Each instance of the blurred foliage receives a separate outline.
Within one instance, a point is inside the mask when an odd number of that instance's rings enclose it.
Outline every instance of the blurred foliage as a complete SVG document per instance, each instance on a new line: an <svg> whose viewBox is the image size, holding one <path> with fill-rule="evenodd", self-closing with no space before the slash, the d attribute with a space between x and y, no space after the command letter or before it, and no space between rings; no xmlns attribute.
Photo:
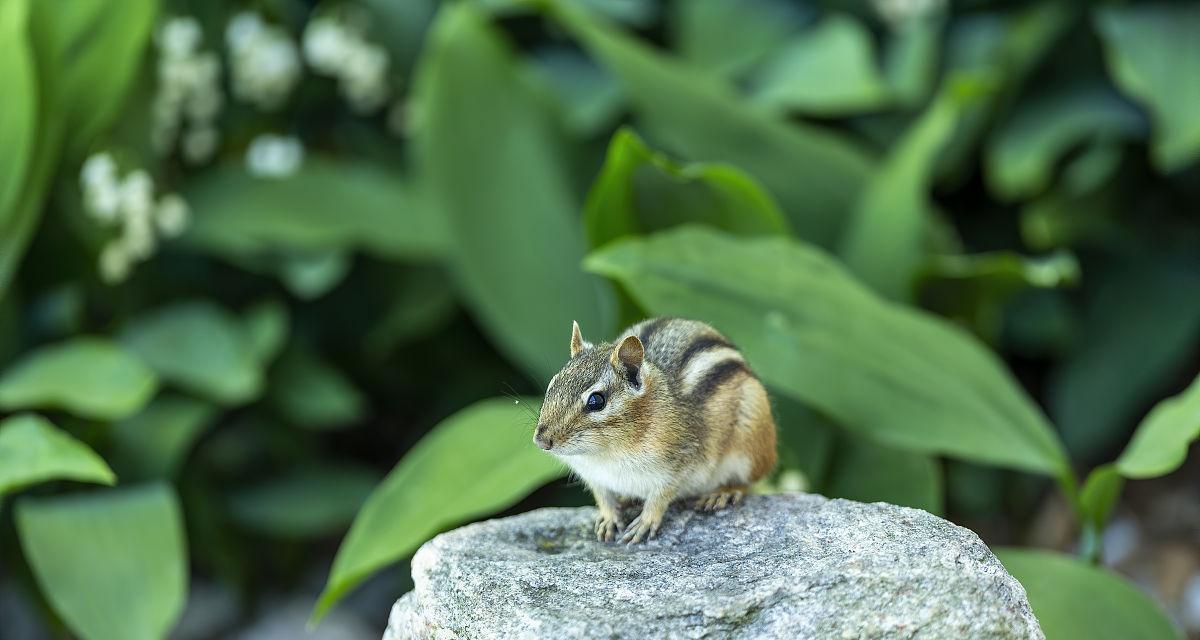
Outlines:
<svg viewBox="0 0 1200 640"><path fill-rule="evenodd" d="M1075 512L1079 557L1008 547L999 556L1023 583L1049 638L1170 637L1177 633L1156 606L1121 578L1089 564L1125 483L1175 471L1200 433L1200 227L1200 3L1086 5L1062 2L803 2L788 0L434 0L78 1L68 9L30 0L0 3L0 412L0 551L45 628L89 639L165 637L185 607L189 577L239 592L249 610L267 593L299 590L305 574L329 575L313 619L439 531L504 510L589 502L579 487L554 482L564 470L529 442L540 392L566 358L570 321L601 337L647 315L679 314L709 321L736 341L771 389L780 429L780 467L760 490L804 490L924 508L959 522L1002 521L1018 545L1045 495L1058 491ZM130 264L113 264L109 249L129 236L132 216L108 225L94 187L101 152L126 176L112 195L122 212L141 196L130 178L142 169L159 193L183 197L187 219L159 219ZM253 69L234 45L248 9L290 41L296 84L270 85L289 54ZM221 73L207 95L163 96L199 76L162 62L171 46L215 52ZM313 27L332 19L361 42L342 40L343 78L320 72ZM201 99L217 99L210 157L193 129ZM183 109L180 151L161 147L161 120L172 105ZM246 98L247 92L284 87L286 99L271 109ZM363 107L353 92L382 92L383 101ZM296 141L271 147L264 133Z"/></svg>

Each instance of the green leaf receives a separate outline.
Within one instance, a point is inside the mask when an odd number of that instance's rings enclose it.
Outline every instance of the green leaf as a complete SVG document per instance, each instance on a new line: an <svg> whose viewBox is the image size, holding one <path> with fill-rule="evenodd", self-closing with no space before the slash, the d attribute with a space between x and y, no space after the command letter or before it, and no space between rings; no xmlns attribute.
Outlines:
<svg viewBox="0 0 1200 640"><path fill-rule="evenodd" d="M940 516L944 512L941 472L937 461L929 456L879 445L862 439L843 435L838 440L830 474L821 492L830 497L843 498L865 502L883 502L921 509Z"/></svg>
<svg viewBox="0 0 1200 640"><path fill-rule="evenodd" d="M366 335L363 342L364 348L372 359L381 360L389 356L396 347L428 334L445 325L457 308L452 286L448 276L441 268L428 267L403 270L397 279L390 280L395 284L386 310L381 314L378 322Z"/></svg>
<svg viewBox="0 0 1200 640"><path fill-rule="evenodd" d="M353 265L351 256L340 250L330 250L309 254L299 254L290 256L281 260L277 268L280 279L292 294L303 300L315 300L325 295L338 286L348 275Z"/></svg>
<svg viewBox="0 0 1200 640"><path fill-rule="evenodd" d="M0 4L0 78L4 79L6 98L0 102L0 166L0 229L5 229L5 222L12 214L15 203L21 191L25 175L36 143L37 121L37 83L32 52L28 40L28 20L29 8L27 0L2 0Z"/></svg>
<svg viewBox="0 0 1200 640"><path fill-rule="evenodd" d="M419 69L415 100L425 118L416 141L423 177L434 201L450 222L454 250L451 256L465 300L503 352L543 381L550 378L567 356L567 340L572 319L602 336L614 331L615 302L608 284L578 269L586 248L578 211L558 145L562 142L552 127L546 107L519 72L509 46L471 3L442 5Z"/></svg>
<svg viewBox="0 0 1200 640"><path fill-rule="evenodd" d="M444 221L416 189L399 174L362 162L337 161L319 156L308 156L296 174L283 178L263 178L250 175L241 164L224 165L189 181L185 194L194 211L193 223L183 239L190 245L229 259L297 253L310 254L342 249L361 249L382 258L426 259L442 257L447 243Z"/></svg>
<svg viewBox="0 0 1200 640"><path fill-rule="evenodd" d="M1122 477L1113 464L1106 464L1093 470L1088 476L1080 492L1080 507L1093 533L1102 531L1120 495L1124 483Z"/></svg>
<svg viewBox="0 0 1200 640"><path fill-rule="evenodd" d="M237 405L256 398L263 387L262 364L256 357L256 350L241 323L226 311L210 302L197 300L177 303L148 312L129 323L120 334L121 342L148 363L164 380L223 405Z"/></svg>
<svg viewBox="0 0 1200 640"><path fill-rule="evenodd" d="M589 137L611 129L614 121L618 119L625 102L619 86L611 74L575 49L562 47L540 49L534 57L535 70L541 73L555 96L562 112L566 128L572 133L581 138Z"/></svg>
<svg viewBox="0 0 1200 640"><path fill-rule="evenodd" d="M1070 467L1045 417L1011 377L996 356L962 330L937 317L880 299L845 272L837 262L816 248L784 238L738 239L703 228L685 227L637 240L620 240L590 255L585 268L616 278L651 315L677 315L707 320L736 342L765 381L834 419L837 423L882 444L910 451L954 456L1066 478Z"/></svg>
<svg viewBox="0 0 1200 640"><path fill-rule="evenodd" d="M344 428L362 419L367 400L340 371L311 351L294 347L282 356L276 368L271 382L270 399L290 423L303 428L322 430Z"/></svg>
<svg viewBox="0 0 1200 640"><path fill-rule="evenodd" d="M1030 197L1044 191L1051 183L1056 163L1072 148L1089 139L1115 140L1138 137L1144 133L1145 123L1137 109L1103 86L1083 85L1038 95L1020 103L1008 119L989 140L984 157L985 173L990 189L1002 198L1012 200Z"/></svg>
<svg viewBox="0 0 1200 640"><path fill-rule="evenodd" d="M206 429L210 427L217 414L216 407L209 403L179 395L162 394L138 414L112 425L113 448L111 458L125 481L174 477L193 446Z"/></svg>
<svg viewBox="0 0 1200 640"><path fill-rule="evenodd" d="M968 92L978 90L965 87L966 80L952 79L934 102L900 139L866 189L855 208L839 252L851 270L881 294L892 299L907 300L911 296L918 268L929 250L938 214L929 197L937 161L943 148L951 138L963 107L970 99Z"/></svg>
<svg viewBox="0 0 1200 640"><path fill-rule="evenodd" d="M793 38L763 65L752 81L752 99L765 107L821 116L837 116L875 110L888 104L892 97L889 85L878 69L874 45L870 32L855 18L846 14L832 13Z"/></svg>
<svg viewBox="0 0 1200 640"><path fill-rule="evenodd" d="M991 252L969 255L937 255L926 262L920 276L920 294L921 306L964 324L986 339L995 340L1000 336L1009 302L1016 294L1033 289L1056 289L1077 284L1080 278L1080 267L1074 255L1064 250L1046 256L1030 257L1008 252Z"/></svg>
<svg viewBox="0 0 1200 640"><path fill-rule="evenodd" d="M780 0L691 0L674 4L670 23L676 48L681 56L692 66L718 75L735 76L749 70L783 42L804 21L804 15L794 6Z"/></svg>
<svg viewBox="0 0 1200 640"><path fill-rule="evenodd" d="M62 409L86 418L101 420L117 420L136 413L148 402L158 388L158 381L154 373L141 361L119 346L105 339L79 336L68 341L39 348L27 354L0 376L0 408L8 410L31 408L49 408Z"/></svg>
<svg viewBox="0 0 1200 640"><path fill-rule="evenodd" d="M181 512L173 490L165 484L150 485L54 497L24 498L16 504L15 519L22 548L44 596L74 634L86 640L154 640L166 637L184 607L187 583L187 556Z"/></svg>
<svg viewBox="0 0 1200 640"><path fill-rule="evenodd" d="M905 108L915 107L927 100L936 80L944 21L941 16L926 16L897 25L888 42L884 53L883 72L894 102Z"/></svg>
<svg viewBox="0 0 1200 640"><path fill-rule="evenodd" d="M260 534L283 539L300 539L332 535L344 531L379 480L378 473L360 466L343 465L307 464L301 468L273 476L260 484L234 491L229 497L230 516L238 525Z"/></svg>
<svg viewBox="0 0 1200 640"><path fill-rule="evenodd" d="M1092 640L1162 640L1183 637L1157 605L1144 593L1108 570L1088 565L1078 560L1059 553L1026 549L1002 548L995 552L1008 571L1023 584L1034 612L1048 640L1073 640L1081 638Z"/></svg>
<svg viewBox="0 0 1200 640"><path fill-rule="evenodd" d="M986 78L994 85L989 99L972 103L964 109L954 136L939 158L938 175L948 180L961 182L977 164L973 154L978 143L997 114L1001 114L1016 101L1025 82L1061 38L1075 22L1076 13L1072 6L1055 0L1043 0L1010 12L976 12L958 16L951 24L946 50L947 68L952 72L970 73L973 77Z"/></svg>
<svg viewBox="0 0 1200 640"><path fill-rule="evenodd" d="M87 446L39 416L31 414L19 414L0 421L0 497L32 485L52 480L62 479L111 485L115 483L116 477L103 459Z"/></svg>
<svg viewBox="0 0 1200 640"><path fill-rule="evenodd" d="M268 300L256 304L247 310L243 319L243 324L248 346L255 359L259 362L265 364L272 362L286 343L290 327L290 321L286 307L275 301Z"/></svg>
<svg viewBox="0 0 1200 640"><path fill-rule="evenodd" d="M1200 342L1200 296L1183 295L1179 292L1200 290L1200 265L1189 255L1172 256L1161 250L1155 255L1118 262L1108 271L1093 271L1078 348L1050 371L1047 402L1051 413L1073 458L1091 463L1126 440L1145 407L1168 392L1171 381L1188 372L1190 354Z"/></svg>
<svg viewBox="0 0 1200 640"><path fill-rule="evenodd" d="M475 403L443 421L417 443L369 497L338 551L329 578L312 617L319 620L343 595L377 570L413 552L418 546L441 529L509 507L537 487L563 474L561 464L531 444L532 416L512 400L497 398Z"/></svg>
<svg viewBox="0 0 1200 640"><path fill-rule="evenodd" d="M71 134L67 145L73 157L86 150L93 140L107 128L119 114L136 76L147 58L145 54L158 12L158 0L129 0L114 4L103 0L85 0L72 7L72 12L82 15L77 20L79 30L72 33L61 77L55 82L61 82L64 99L65 114Z"/></svg>
<svg viewBox="0 0 1200 640"><path fill-rule="evenodd" d="M705 223L735 234L752 235L787 234L787 222L768 193L738 169L723 165L700 163L681 165L652 150L629 128L621 128L614 135L603 167L588 196L584 211L584 221L591 246L596 247L623 236L652 232L688 222Z"/></svg>
<svg viewBox="0 0 1200 640"><path fill-rule="evenodd" d="M710 75L655 52L646 45L572 3L562 0L542 0L541 4L606 67L619 79L638 119L639 128L655 145L688 160L730 163L756 178L774 195L800 236L827 246L837 237L846 214L872 171L872 161L863 150L832 131L816 126L787 121L781 116L768 114L739 98L733 89Z"/></svg>
<svg viewBox="0 0 1200 640"><path fill-rule="evenodd" d="M45 199L64 146L70 159L77 157L112 121L119 111L140 64L157 9L155 0L131 0L114 4L101 0L83 0L73 4L70 12L64 12L55 3L28 2L29 14L30 39L36 71L37 89L29 94L36 97L38 114L33 150L21 183L21 192L9 208L0 207L0 297L5 293L41 216ZM9 38L0 33L0 41L8 42Z"/></svg>
<svg viewBox="0 0 1200 640"><path fill-rule="evenodd" d="M1131 441L1116 462L1117 468L1126 478L1148 478L1164 475L1173 471L1181 466L1191 443L1200 437L1200 377L1197 377L1187 389L1181 393L1158 403L1138 427Z"/></svg>
<svg viewBox="0 0 1200 640"><path fill-rule="evenodd" d="M1151 111L1154 123L1152 157L1156 165L1164 171L1175 171L1193 163L1200 155L1200 113L1196 106L1200 101L1200 40L1195 36L1200 30L1200 6L1191 3L1118 6L1098 8L1095 14L1095 26L1103 42L1110 74L1120 89Z"/></svg>

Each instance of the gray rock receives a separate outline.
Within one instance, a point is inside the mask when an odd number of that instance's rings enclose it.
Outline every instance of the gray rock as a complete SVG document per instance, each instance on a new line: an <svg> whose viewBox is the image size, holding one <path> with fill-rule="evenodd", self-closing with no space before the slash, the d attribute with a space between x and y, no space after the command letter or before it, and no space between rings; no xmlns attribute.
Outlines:
<svg viewBox="0 0 1200 640"><path fill-rule="evenodd" d="M412 563L415 589L395 603L384 639L527 638L906 638L1044 638L1022 588L974 533L920 510L803 495L750 496L742 505L716 513L697 513L676 505L657 539L633 548L593 539L594 508L544 509L514 517L473 524L436 537L419 549Z"/></svg>

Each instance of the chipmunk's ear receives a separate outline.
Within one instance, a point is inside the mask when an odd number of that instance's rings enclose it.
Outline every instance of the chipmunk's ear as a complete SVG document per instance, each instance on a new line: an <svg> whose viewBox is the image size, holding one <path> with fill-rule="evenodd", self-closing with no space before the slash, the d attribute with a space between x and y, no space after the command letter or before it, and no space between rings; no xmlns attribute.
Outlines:
<svg viewBox="0 0 1200 640"><path fill-rule="evenodd" d="M570 347L570 353L571 357L575 357L582 350L590 345L584 341L578 323L573 320Z"/></svg>
<svg viewBox="0 0 1200 640"><path fill-rule="evenodd" d="M633 334L623 339L613 352L610 359L613 367L620 374L636 389L641 387L641 378L640 374L644 359L644 346L638 337Z"/></svg>

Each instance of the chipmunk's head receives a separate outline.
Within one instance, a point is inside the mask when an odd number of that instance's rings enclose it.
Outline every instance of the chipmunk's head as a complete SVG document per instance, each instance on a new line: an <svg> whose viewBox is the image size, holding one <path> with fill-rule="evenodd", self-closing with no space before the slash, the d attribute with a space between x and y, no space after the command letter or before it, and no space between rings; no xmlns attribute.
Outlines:
<svg viewBox="0 0 1200 640"><path fill-rule="evenodd" d="M629 441L643 422L639 417L645 414L647 384L643 345L637 336L628 336L618 344L606 343L592 344L584 341L577 323L573 323L570 345L570 359L561 371L551 379L542 406L533 441L541 448L557 455L574 455L601 454Z"/></svg>

